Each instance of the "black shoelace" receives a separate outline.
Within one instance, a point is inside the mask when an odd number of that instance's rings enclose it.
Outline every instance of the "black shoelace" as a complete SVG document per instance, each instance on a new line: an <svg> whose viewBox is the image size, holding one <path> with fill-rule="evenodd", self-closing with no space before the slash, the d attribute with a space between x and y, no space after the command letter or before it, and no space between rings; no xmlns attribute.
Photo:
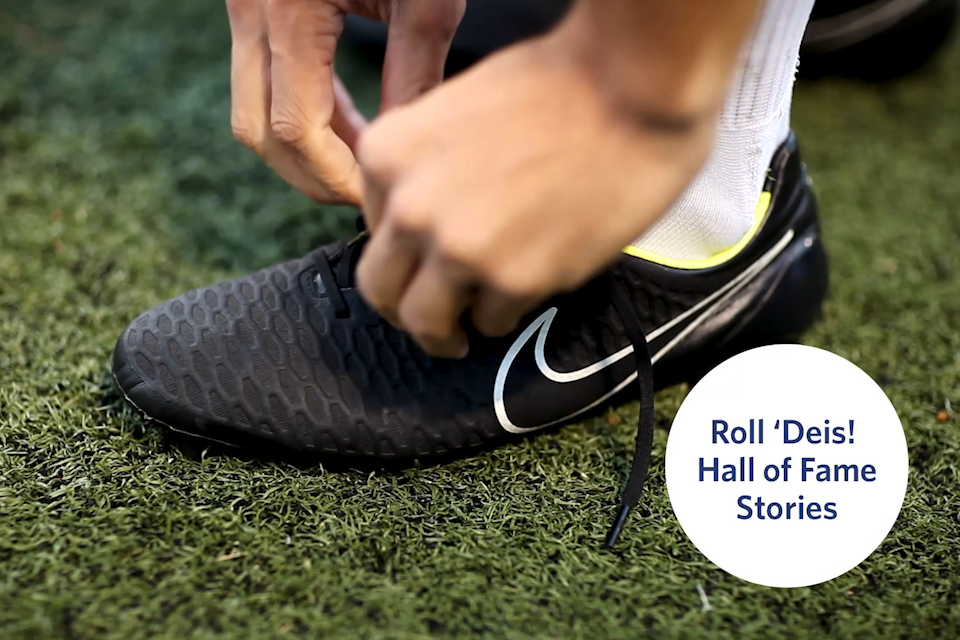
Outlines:
<svg viewBox="0 0 960 640"><path fill-rule="evenodd" d="M620 508L604 544L608 548L612 548L617 540L632 508L638 504L648 473L651 456L654 432L654 389L653 366L646 338L639 315L631 301L625 285L618 280L615 275L611 275L611 295L614 306L623 323L627 335L633 346L640 392L640 408L635 448L630 473L622 491Z"/></svg>
<svg viewBox="0 0 960 640"><path fill-rule="evenodd" d="M359 218L357 223L359 234L346 244L341 251L329 257L325 252L320 251L316 261L317 272L315 282L318 288L326 294L334 309L336 317L341 318L349 317L350 311L341 291L351 286L353 279L353 273L362 253L363 246L368 238L368 234L363 225L362 218Z"/></svg>
<svg viewBox="0 0 960 640"><path fill-rule="evenodd" d="M614 306L623 323L628 338L633 345L640 391L640 409L635 448L630 473L622 491L621 502L617 516L606 538L605 547L612 548L617 540L632 508L638 504L649 469L654 431L654 392L653 367L644 331L638 314L630 299L626 286L611 271L610 282L610 292ZM359 235L345 245L341 251L330 256L321 251L317 259L317 286L325 292L339 318L349 317L350 310L340 290L351 286L354 271L368 236L361 218L358 222Z"/></svg>

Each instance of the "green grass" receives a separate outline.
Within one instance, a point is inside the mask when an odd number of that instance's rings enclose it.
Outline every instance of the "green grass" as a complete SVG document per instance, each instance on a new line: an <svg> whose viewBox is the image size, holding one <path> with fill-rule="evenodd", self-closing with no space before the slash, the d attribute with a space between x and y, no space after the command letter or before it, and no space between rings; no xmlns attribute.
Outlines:
<svg viewBox="0 0 960 640"><path fill-rule="evenodd" d="M631 522L616 553L599 548L626 470L637 406L448 466L393 473L339 472L181 448L124 406L108 379L109 354L117 333L136 313L173 294L300 253L351 228L351 211L317 208L284 186L232 140L228 128L228 34L222 4L181 0L0 3L0 638L508 637L745 638L956 637L960 625L959 416L935 417L949 400L960 410L960 140L960 47L954 45L931 70L883 88L833 81L799 87L794 118L819 193L835 283L822 321L806 340L850 358L881 382L901 414L910 448L911 478L902 515L881 548L856 570L817 587L781 591L747 584L712 566L687 540L672 514L661 477L667 426L684 393L676 388L658 397L658 429L646 506ZM375 71L353 62L342 69L366 107L376 104ZM697 585L706 590L713 610L702 612Z"/></svg>

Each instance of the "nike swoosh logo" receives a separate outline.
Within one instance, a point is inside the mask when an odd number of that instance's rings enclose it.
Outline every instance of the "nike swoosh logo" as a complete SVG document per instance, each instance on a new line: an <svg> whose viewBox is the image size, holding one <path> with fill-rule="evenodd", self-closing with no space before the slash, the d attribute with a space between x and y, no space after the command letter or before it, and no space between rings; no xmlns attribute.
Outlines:
<svg viewBox="0 0 960 640"><path fill-rule="evenodd" d="M630 345L594 364L572 372L557 372L547 363L545 352L548 333L558 311L557 307L551 307L538 316L517 338L505 355L498 370L494 387L494 405L496 414L501 425L506 431L518 434L527 433L568 421L608 400L634 381L638 377L635 370L612 389L586 406L563 417L538 426L526 427L515 425L508 416L504 400L504 391L509 371L523 348L536 334L534 357L540 373L550 380L559 384L568 384L588 378L597 374L632 354L635 348ZM649 344L689 319L688 324L651 357L654 364L666 355L682 340L745 287L781 253L794 237L794 230L789 230L773 247L758 260L721 288L694 306L648 334L646 338Z"/></svg>

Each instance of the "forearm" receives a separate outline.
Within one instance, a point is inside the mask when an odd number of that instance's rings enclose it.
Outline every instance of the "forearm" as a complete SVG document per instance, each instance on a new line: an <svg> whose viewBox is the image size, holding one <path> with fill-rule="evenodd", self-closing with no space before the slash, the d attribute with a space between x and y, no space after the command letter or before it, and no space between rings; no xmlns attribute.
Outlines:
<svg viewBox="0 0 960 640"><path fill-rule="evenodd" d="M564 47L571 47L577 59L584 63L603 90L624 110L639 118L667 128L688 126L714 116L721 107L743 43L754 23L763 0L580 0L554 34Z"/></svg>

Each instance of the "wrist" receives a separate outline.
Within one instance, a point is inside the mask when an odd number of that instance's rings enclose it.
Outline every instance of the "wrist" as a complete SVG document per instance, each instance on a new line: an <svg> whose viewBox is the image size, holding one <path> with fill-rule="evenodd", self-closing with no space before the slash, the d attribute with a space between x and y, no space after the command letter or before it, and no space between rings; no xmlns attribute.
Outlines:
<svg viewBox="0 0 960 640"><path fill-rule="evenodd" d="M642 2L635 0L580 0L567 17L547 38L553 46L590 78L593 85L616 112L642 124L666 131L684 131L713 123L723 104L745 35L753 21L757 0L730 0L716 3L699 0L681 0ZM735 10L727 12L719 22L709 20L734 4ZM692 7L683 7L690 3L698 3Z"/></svg>

